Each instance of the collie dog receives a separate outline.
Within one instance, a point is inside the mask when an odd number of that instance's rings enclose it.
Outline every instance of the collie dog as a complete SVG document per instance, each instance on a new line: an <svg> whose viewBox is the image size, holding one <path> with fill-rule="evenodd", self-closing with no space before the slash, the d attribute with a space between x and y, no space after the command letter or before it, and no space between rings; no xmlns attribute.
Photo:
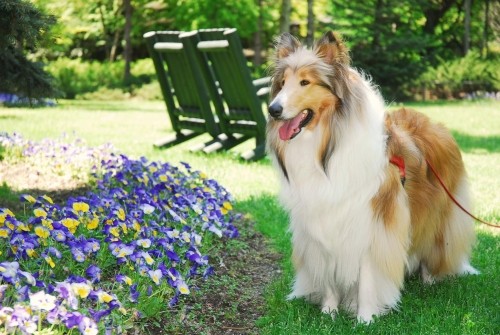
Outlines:
<svg viewBox="0 0 500 335"><path fill-rule="evenodd" d="M419 270L423 280L429 284L445 276L478 272L470 265L469 260L475 237L473 221L453 203L430 170L427 160L434 167L450 191L465 206L471 205L464 166L458 146L448 131L441 125L431 123L427 116L404 108L387 115L383 99L377 90L364 75L351 67L348 50L336 33L330 32L322 37L311 51L289 34L283 34L277 40L267 130L267 150L279 175L281 185L280 200L289 213L293 247L294 283L289 299L302 297L321 306L322 311L334 317L340 307L357 316L358 322L369 323L376 317L398 306L405 275Z"/></svg>

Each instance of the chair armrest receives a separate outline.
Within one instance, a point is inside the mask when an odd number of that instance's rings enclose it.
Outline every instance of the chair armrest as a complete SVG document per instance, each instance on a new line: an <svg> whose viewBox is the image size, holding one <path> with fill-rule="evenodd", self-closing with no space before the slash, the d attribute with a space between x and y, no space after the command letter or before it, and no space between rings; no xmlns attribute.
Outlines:
<svg viewBox="0 0 500 335"><path fill-rule="evenodd" d="M269 86L269 85L271 81L271 77L264 77L252 81L253 85L257 88L255 89L260 89L260 88Z"/></svg>
<svg viewBox="0 0 500 335"><path fill-rule="evenodd" d="M269 87L261 87L257 92L257 96L261 99L267 99L268 95L269 95L270 89Z"/></svg>

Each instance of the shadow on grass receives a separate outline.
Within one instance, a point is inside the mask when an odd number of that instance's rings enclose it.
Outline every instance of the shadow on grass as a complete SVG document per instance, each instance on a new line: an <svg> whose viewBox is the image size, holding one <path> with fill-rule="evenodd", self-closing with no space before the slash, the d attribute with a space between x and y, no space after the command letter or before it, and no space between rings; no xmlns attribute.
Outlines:
<svg viewBox="0 0 500 335"><path fill-rule="evenodd" d="M20 117L15 115L9 114L5 115L0 115L0 120L17 120L21 119Z"/></svg>
<svg viewBox="0 0 500 335"><path fill-rule="evenodd" d="M500 136L492 135L494 136L483 136L471 135L460 132L453 130L452 134L461 149L462 150L467 153L484 150L490 153L495 153L500 152Z"/></svg>
<svg viewBox="0 0 500 335"><path fill-rule="evenodd" d="M25 203L19 199L23 194L28 194L36 198L39 196L48 195L56 204L63 205L71 197L75 197L86 194L91 190L90 186L80 186L76 188L56 189L47 190L39 189L27 189L18 191L11 189L4 181L0 186L0 208L9 208L16 216L25 213Z"/></svg>
<svg viewBox="0 0 500 335"><path fill-rule="evenodd" d="M265 236L270 239L273 246L279 253L285 253L289 251L291 247L290 244L291 237L288 231L288 217L286 213L282 208L276 196L271 194L263 194L257 197L251 197L244 201L238 201L235 206L238 211L245 213L249 216L250 219L256 222L256 228Z"/></svg>
<svg viewBox="0 0 500 335"><path fill-rule="evenodd" d="M58 105L59 108L68 109L84 109L88 111L99 111L122 112L157 112L164 111L167 118L167 113L164 104L161 100L153 101L143 101L145 102L131 100L115 101L82 100L71 100L71 104L65 101L61 101Z"/></svg>

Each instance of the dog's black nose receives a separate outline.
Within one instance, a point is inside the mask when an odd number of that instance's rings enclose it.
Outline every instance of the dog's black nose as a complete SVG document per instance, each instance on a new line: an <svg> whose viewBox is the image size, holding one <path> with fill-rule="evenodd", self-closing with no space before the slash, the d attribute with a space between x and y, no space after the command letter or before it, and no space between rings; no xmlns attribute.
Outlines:
<svg viewBox="0 0 500 335"><path fill-rule="evenodd" d="M278 102L274 102L268 107L269 113L272 117L277 118L281 116L283 111L283 109L282 105Z"/></svg>

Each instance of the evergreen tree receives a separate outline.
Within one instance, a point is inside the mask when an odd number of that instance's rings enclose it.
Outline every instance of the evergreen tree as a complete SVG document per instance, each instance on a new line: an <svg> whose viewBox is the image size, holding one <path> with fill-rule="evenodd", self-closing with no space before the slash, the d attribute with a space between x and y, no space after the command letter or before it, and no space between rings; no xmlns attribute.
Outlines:
<svg viewBox="0 0 500 335"><path fill-rule="evenodd" d="M27 57L27 52L34 52L37 48L40 41L56 21L54 17L44 14L36 8L33 4L26 0L0 0L0 92L15 94L22 97L37 98L53 97L57 94L52 84L52 78L44 71L41 63L30 61Z"/></svg>

